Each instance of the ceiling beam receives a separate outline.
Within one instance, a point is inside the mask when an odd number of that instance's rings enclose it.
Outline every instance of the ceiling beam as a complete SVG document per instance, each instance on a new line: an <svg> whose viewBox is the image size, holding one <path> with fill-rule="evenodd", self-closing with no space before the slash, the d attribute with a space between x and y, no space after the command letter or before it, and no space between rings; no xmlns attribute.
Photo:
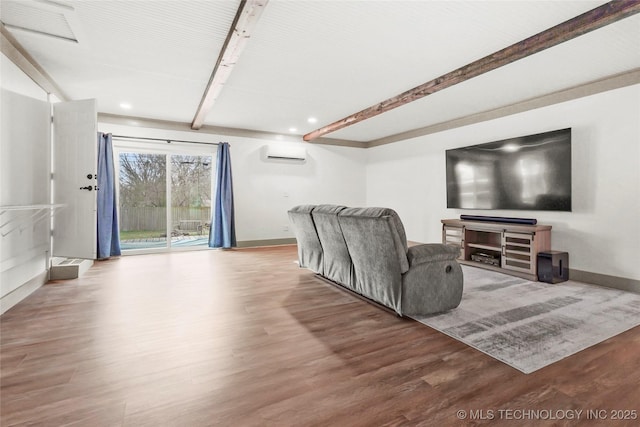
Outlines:
<svg viewBox="0 0 640 427"><path fill-rule="evenodd" d="M4 24L0 24L0 51L47 93L55 96L61 101L66 101L70 99L55 82L51 77L20 44L6 28Z"/></svg>
<svg viewBox="0 0 640 427"><path fill-rule="evenodd" d="M406 131L367 141L366 148L370 148L382 145L389 144L474 124L496 119L577 99L617 89L640 84L640 67L632 70L586 83L527 99L503 106L436 123L423 127ZM330 139L328 138L320 138L313 143L321 139Z"/></svg>
<svg viewBox="0 0 640 427"><path fill-rule="evenodd" d="M216 101L239 58L258 21L263 10L268 2L268 0L241 0L240 4L208 83L191 125L192 129L197 130L203 126L204 120Z"/></svg>
<svg viewBox="0 0 640 427"><path fill-rule="evenodd" d="M321 136L355 124L422 98L431 94L465 81L508 64L582 35L640 12L640 0L620 0L612 1L514 44L409 90L349 116L304 135L303 140L311 141Z"/></svg>

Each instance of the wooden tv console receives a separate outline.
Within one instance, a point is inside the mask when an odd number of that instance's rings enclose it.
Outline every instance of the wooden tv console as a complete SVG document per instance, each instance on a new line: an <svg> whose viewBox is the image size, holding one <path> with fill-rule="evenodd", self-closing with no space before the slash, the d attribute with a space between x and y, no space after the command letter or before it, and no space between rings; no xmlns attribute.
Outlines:
<svg viewBox="0 0 640 427"><path fill-rule="evenodd" d="M537 281L537 257L539 252L549 251L551 247L551 225L529 225L495 222L475 221L452 219L443 219L442 243L460 247L460 255L457 259L460 263L488 269L524 278L533 281Z"/></svg>

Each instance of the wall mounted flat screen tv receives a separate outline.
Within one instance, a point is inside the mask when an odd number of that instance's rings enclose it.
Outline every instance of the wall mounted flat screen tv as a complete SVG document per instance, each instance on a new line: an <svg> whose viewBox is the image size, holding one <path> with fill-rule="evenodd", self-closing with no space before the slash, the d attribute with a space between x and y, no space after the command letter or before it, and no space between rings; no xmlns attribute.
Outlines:
<svg viewBox="0 0 640 427"><path fill-rule="evenodd" d="M446 153L447 207L463 209L571 211L571 128L449 150Z"/></svg>

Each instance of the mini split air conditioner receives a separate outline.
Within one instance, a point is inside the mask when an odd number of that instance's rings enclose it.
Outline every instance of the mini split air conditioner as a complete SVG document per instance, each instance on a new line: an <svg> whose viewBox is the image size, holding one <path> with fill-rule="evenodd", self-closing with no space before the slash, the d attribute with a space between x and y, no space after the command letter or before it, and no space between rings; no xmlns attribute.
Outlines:
<svg viewBox="0 0 640 427"><path fill-rule="evenodd" d="M263 146L263 159L268 160L282 160L289 161L306 162L306 148L292 145L275 145L273 146Z"/></svg>

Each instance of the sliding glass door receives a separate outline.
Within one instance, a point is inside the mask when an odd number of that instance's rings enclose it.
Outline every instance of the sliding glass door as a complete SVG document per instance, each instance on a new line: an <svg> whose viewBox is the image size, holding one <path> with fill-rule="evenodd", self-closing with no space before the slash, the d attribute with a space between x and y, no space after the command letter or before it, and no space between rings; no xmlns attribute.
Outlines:
<svg viewBox="0 0 640 427"><path fill-rule="evenodd" d="M119 141L114 137L114 145L118 163L118 185L121 250L132 253L160 251L172 249L195 249L208 247L208 236L211 217L212 183L214 159L214 147L202 146L188 146L184 144L160 144L125 141Z"/></svg>
<svg viewBox="0 0 640 427"><path fill-rule="evenodd" d="M207 246L211 218L212 166L212 156L171 155L171 204L172 230L171 246L178 247Z"/></svg>
<svg viewBox="0 0 640 427"><path fill-rule="evenodd" d="M140 152L128 152L119 152L119 221L121 250L157 248L167 248L167 226L166 155Z"/></svg>

